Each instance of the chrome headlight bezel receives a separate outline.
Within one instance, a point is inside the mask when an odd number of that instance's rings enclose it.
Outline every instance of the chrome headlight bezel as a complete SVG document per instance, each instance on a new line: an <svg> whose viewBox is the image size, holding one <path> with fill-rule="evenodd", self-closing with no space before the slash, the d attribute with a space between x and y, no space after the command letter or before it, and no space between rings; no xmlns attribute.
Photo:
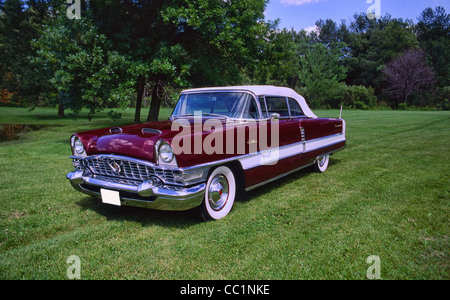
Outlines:
<svg viewBox="0 0 450 300"><path fill-rule="evenodd" d="M157 157L156 160L158 165L178 166L177 165L177 164L174 151L173 150L169 143L163 140L158 140L155 146L156 153Z"/></svg>
<svg viewBox="0 0 450 300"><path fill-rule="evenodd" d="M170 163L174 158L174 154L172 148L166 143L161 143L160 147L159 148L159 155L161 160L166 163Z"/></svg>
<svg viewBox="0 0 450 300"><path fill-rule="evenodd" d="M79 138L75 135L74 134L71 138L71 145L72 153L74 156L81 157L86 157L86 151L83 144Z"/></svg>

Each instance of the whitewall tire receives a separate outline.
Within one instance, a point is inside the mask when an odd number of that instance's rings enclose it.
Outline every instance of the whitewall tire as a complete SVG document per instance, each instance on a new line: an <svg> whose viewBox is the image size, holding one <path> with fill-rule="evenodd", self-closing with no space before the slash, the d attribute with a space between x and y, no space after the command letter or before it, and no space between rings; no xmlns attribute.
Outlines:
<svg viewBox="0 0 450 300"><path fill-rule="evenodd" d="M236 193L237 189L235 177L231 169L225 166L220 166L213 170L208 179L206 187L204 199L200 207L200 211L201 217L205 220L217 220L223 218L228 215L232 208L236 197Z"/></svg>

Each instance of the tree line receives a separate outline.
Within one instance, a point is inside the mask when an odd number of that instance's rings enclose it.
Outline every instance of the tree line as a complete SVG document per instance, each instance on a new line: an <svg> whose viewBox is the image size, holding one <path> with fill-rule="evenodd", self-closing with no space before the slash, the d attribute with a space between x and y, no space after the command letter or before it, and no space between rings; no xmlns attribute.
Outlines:
<svg viewBox="0 0 450 300"><path fill-rule="evenodd" d="M135 110L135 122L141 122L141 110L149 99L146 121L157 121L160 105L173 105L179 90L190 87L254 84L271 84L291 87L304 96L313 108L336 108L342 106L361 109L377 107L400 109L408 107L423 107L450 110L450 17L442 7L424 9L416 21L394 18L388 14L378 19L368 19L365 13L355 13L351 21L317 20L315 30L310 32L279 28L278 21L265 20L264 15L267 0L232 1L228 0L89 0L76 0L81 4L79 18L70 18L68 11L74 9L64 0L0 0L0 105L43 106L58 107L58 115L62 118L68 108L76 115L85 107L89 110L88 118L100 110L108 110L111 118L121 117L114 109L134 106Z"/></svg>

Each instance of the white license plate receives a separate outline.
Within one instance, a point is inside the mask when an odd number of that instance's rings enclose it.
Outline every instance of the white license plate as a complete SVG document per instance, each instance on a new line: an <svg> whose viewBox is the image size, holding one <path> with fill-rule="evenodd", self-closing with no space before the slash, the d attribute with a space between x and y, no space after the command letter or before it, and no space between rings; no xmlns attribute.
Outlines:
<svg viewBox="0 0 450 300"><path fill-rule="evenodd" d="M118 206L121 206L121 203L119 193L118 191L108 190L104 189L100 189L102 201L103 203L110 204Z"/></svg>

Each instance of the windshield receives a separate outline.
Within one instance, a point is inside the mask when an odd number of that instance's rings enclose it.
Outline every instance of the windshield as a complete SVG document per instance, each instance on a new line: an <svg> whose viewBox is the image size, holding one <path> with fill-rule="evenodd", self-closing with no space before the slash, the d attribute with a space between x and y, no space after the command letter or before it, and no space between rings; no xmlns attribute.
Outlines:
<svg viewBox="0 0 450 300"><path fill-rule="evenodd" d="M203 93L182 94L172 114L172 117L192 116L192 115L196 114L219 117L243 119L259 119L259 111L255 99L250 94L242 92L207 92Z"/></svg>

